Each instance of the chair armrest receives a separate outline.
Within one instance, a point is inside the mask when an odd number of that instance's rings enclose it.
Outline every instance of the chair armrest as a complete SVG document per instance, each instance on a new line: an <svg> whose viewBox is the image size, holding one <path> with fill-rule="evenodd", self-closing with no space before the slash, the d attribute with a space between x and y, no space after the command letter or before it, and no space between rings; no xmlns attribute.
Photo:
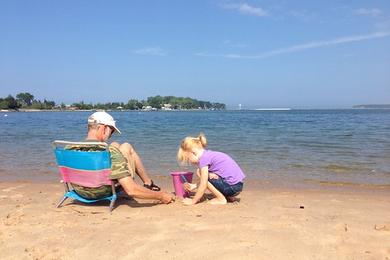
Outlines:
<svg viewBox="0 0 390 260"><path fill-rule="evenodd" d="M108 144L104 142L76 142L60 140L54 140L52 144L53 148L57 148L57 146L64 145L62 146L71 145L101 145L106 147L107 150L108 148Z"/></svg>

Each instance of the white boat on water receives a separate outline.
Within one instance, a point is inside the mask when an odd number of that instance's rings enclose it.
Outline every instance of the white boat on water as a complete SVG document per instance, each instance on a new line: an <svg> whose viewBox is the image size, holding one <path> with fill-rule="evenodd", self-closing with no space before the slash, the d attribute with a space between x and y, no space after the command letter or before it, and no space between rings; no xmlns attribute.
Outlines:
<svg viewBox="0 0 390 260"><path fill-rule="evenodd" d="M292 109L290 108L258 108L253 110L260 111L287 111Z"/></svg>

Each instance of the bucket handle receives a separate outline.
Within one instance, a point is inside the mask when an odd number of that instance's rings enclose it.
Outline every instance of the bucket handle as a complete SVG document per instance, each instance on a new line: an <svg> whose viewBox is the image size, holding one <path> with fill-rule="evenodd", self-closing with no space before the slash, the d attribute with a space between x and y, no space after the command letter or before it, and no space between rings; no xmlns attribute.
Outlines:
<svg viewBox="0 0 390 260"><path fill-rule="evenodd" d="M182 174L180 174L180 176L181 180L185 183L188 183L188 181L186 177Z"/></svg>

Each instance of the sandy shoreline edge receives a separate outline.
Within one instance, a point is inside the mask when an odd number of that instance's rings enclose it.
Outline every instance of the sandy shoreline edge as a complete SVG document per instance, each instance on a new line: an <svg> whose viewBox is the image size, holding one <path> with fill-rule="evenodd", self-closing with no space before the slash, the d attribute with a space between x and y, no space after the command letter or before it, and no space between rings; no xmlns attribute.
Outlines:
<svg viewBox="0 0 390 260"><path fill-rule="evenodd" d="M249 181L240 197L241 202L224 206L214 206L204 203L189 207L184 206L178 201L169 205L160 205L150 201L120 199L114 212L109 215L107 203L102 203L92 206L68 202L61 208L54 207L63 194L63 186L57 182L38 183L26 182L0 182L0 249L3 259L50 259L91 258L110 259L114 258L127 259L185 259L213 258L236 259L240 257L246 259L390 259L390 189L385 186L381 188L363 187L318 186L309 188L293 188L273 186L266 182ZM172 190L170 178L157 178L165 190Z"/></svg>

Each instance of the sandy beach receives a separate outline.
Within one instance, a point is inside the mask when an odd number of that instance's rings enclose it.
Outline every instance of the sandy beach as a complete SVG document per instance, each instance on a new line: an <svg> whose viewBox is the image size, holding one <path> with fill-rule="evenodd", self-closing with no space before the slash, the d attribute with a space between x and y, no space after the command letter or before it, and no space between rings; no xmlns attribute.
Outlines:
<svg viewBox="0 0 390 260"><path fill-rule="evenodd" d="M298 188L278 186L268 182L248 181L238 203L233 203L223 206L215 206L204 203L189 207L182 205L179 200L169 205L156 204L151 201L124 199L118 200L116 209L109 215L107 203L88 206L68 201L60 208L54 208L63 193L63 188L60 183L0 182L0 249L2 259L111 259L115 258L124 259L284 259L390 259L390 187L352 186L337 184L321 184ZM172 190L170 179L166 177L155 177L165 190Z"/></svg>

